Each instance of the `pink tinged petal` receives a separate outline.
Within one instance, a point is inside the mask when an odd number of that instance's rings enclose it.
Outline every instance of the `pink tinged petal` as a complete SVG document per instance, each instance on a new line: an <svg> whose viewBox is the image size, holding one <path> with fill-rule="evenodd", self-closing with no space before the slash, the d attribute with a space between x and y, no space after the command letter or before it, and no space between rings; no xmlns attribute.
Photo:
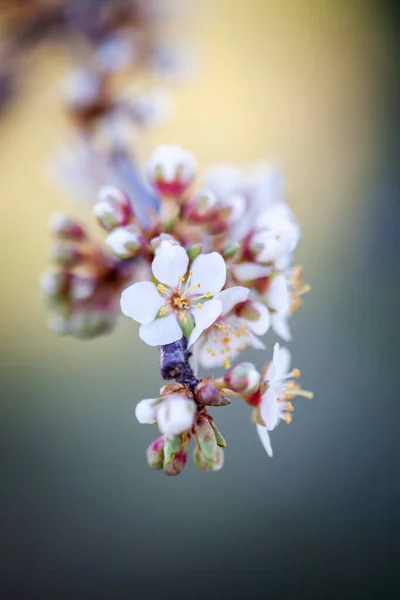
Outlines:
<svg viewBox="0 0 400 600"><path fill-rule="evenodd" d="M156 409L154 405L155 399L144 399L137 404L135 410L135 414L138 421L142 424L154 424L156 421Z"/></svg>
<svg viewBox="0 0 400 600"><path fill-rule="evenodd" d="M238 304L242 302L246 301L249 295L250 291L249 289L241 286L234 286L236 287L229 288L220 292L216 297L221 303L223 308L222 312L225 316L229 312Z"/></svg>
<svg viewBox="0 0 400 600"><path fill-rule="evenodd" d="M276 343L274 347L273 358L275 369L275 374L274 376L275 380L281 379L290 372L291 354L289 350L284 347L280 347L279 343Z"/></svg>
<svg viewBox="0 0 400 600"><path fill-rule="evenodd" d="M190 336L188 346L190 346L195 343L203 332L215 322L222 311L222 303L218 300L214 299L204 303L201 309L197 308L192 309L191 313L195 320L195 326Z"/></svg>
<svg viewBox="0 0 400 600"><path fill-rule="evenodd" d="M246 320L246 324L251 331L255 334L260 336L266 333L270 327L271 323L271 319L269 311L267 307L263 303L259 302L254 302L253 306L258 312L260 316L257 320Z"/></svg>
<svg viewBox="0 0 400 600"><path fill-rule="evenodd" d="M237 279L244 282L267 277L271 274L271 267L269 267L249 262L245 263L242 263L234 266L234 273Z"/></svg>
<svg viewBox="0 0 400 600"><path fill-rule="evenodd" d="M174 314L168 316L159 318L151 323L145 324L142 325L139 330L139 336L144 342L151 346L159 346L169 344L182 338L182 331Z"/></svg>
<svg viewBox="0 0 400 600"><path fill-rule="evenodd" d="M272 314L271 317L272 328L276 334L284 340L284 341L289 342L292 338L289 326L286 318L280 316L276 314Z"/></svg>
<svg viewBox="0 0 400 600"><path fill-rule="evenodd" d="M209 292L213 295L217 294L224 286L226 279L226 265L222 256L218 252L213 252L208 254L203 254L199 256L193 261L191 282L195 285L201 284L200 285L196 293L203 294Z"/></svg>
<svg viewBox="0 0 400 600"><path fill-rule="evenodd" d="M270 387L263 396L260 408L261 416L266 426L269 431L273 430L278 424L281 411L280 410L280 404L277 399L278 397L276 393L272 387Z"/></svg>
<svg viewBox="0 0 400 600"><path fill-rule="evenodd" d="M269 457L273 457L273 452L270 440L270 437L268 432L266 428L258 424L256 426L259 437Z"/></svg>
<svg viewBox="0 0 400 600"><path fill-rule="evenodd" d="M189 258L184 248L178 245L173 245L167 241L163 241L157 251L152 264L152 271L155 278L160 282L170 287L175 287L179 282L179 278L185 276L188 266Z"/></svg>
<svg viewBox="0 0 400 600"><path fill-rule="evenodd" d="M150 282L139 282L132 285L123 291L121 297L121 311L127 316L142 324L151 323L156 317L161 307L165 302L158 292L156 286Z"/></svg>

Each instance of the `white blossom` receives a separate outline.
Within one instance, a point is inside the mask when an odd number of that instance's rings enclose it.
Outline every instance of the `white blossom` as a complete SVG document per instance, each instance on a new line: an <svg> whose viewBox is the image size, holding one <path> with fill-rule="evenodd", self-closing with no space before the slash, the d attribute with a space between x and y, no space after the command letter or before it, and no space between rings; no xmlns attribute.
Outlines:
<svg viewBox="0 0 400 600"><path fill-rule="evenodd" d="M291 299L288 284L284 275L280 274L273 277L270 284L266 297L266 302L271 311L271 325L276 334L286 341L290 341L292 338L288 323L288 320L291 315L290 309L291 305Z"/></svg>
<svg viewBox="0 0 400 600"><path fill-rule="evenodd" d="M274 349L273 358L267 369L264 379L268 385L267 389L262 397L259 409L261 418L266 426L258 424L257 429L260 439L264 446L269 456L273 454L268 432L274 430L281 420L290 423L292 419L293 406L291 400L298 396L302 396L308 398L312 398L314 394L301 389L299 385L294 382L294 379L299 377L300 373L298 369L294 369L290 371L291 356L289 350L276 343Z"/></svg>
<svg viewBox="0 0 400 600"><path fill-rule="evenodd" d="M195 412L195 403L179 394L173 393L163 398L153 399L144 399L137 404L135 411L136 416L139 422L143 424L157 424L161 433L171 439L176 435L181 434L192 426Z"/></svg>
<svg viewBox="0 0 400 600"><path fill-rule="evenodd" d="M153 153L148 161L147 170L148 179L151 184L162 193L174 195L180 195L192 182L196 173L197 164L192 154L177 145L159 146Z"/></svg>
<svg viewBox="0 0 400 600"><path fill-rule="evenodd" d="M209 328L205 330L198 343L198 358L203 367L210 367L222 365L226 368L230 368L231 361L242 351L249 346L258 349L264 349L265 345L257 337L264 335L270 326L270 315L266 306L260 302L251 302L246 315L246 310L235 312L235 307L242 305L248 299L249 289L239 286L221 291L215 298L222 303L222 311L218 318Z"/></svg>
<svg viewBox="0 0 400 600"><path fill-rule="evenodd" d="M141 324L139 332L141 339L151 346L165 345L181 339L183 335L182 329L194 323L188 342L189 346L196 342L202 332L216 320L222 311L222 303L215 298L226 282L226 265L221 255L215 252L198 256L193 262L190 271L188 272L189 259L185 249L178 245L174 245L167 241L162 241L158 249L152 264L152 274L159 283L147 282L136 283L124 290L121 297L121 311Z"/></svg>

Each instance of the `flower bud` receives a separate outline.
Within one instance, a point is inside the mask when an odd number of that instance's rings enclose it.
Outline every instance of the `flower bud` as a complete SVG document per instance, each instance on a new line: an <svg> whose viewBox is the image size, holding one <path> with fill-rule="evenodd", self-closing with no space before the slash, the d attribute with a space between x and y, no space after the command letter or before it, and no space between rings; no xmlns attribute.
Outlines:
<svg viewBox="0 0 400 600"><path fill-rule="evenodd" d="M224 461L224 452L222 448L218 447L215 461L212 466L208 466L201 451L200 447L197 444L193 453L193 459L196 466L198 468L201 470L215 471L219 471L223 467Z"/></svg>
<svg viewBox="0 0 400 600"><path fill-rule="evenodd" d="M215 434L207 415L203 412L197 414L196 417L194 427L196 439L199 445L207 467L211 469L217 460L218 454L218 446Z"/></svg>
<svg viewBox="0 0 400 600"><path fill-rule="evenodd" d="M64 267L72 267L77 265L83 261L84 256L80 250L74 245L66 243L61 243L55 245L52 250L52 260L58 265Z"/></svg>
<svg viewBox="0 0 400 600"><path fill-rule="evenodd" d="M150 241L150 245L155 253L157 253L157 251L160 247L162 243L166 241L170 243L172 245L178 246L180 245L178 241L171 235L166 233L161 233L159 236L155 237Z"/></svg>
<svg viewBox="0 0 400 600"><path fill-rule="evenodd" d="M222 253L223 257L226 259L232 258L237 255L241 247L241 245L237 242L228 242L224 247Z"/></svg>
<svg viewBox="0 0 400 600"><path fill-rule="evenodd" d="M89 298L93 293L96 287L96 277L90 277L77 275L73 274L70 283L69 298L74 301L85 300Z"/></svg>
<svg viewBox="0 0 400 600"><path fill-rule="evenodd" d="M215 195L209 190L206 189L199 192L185 204L184 211L186 217L192 221L200 221L207 217L211 212L216 205L217 201Z"/></svg>
<svg viewBox="0 0 400 600"><path fill-rule="evenodd" d="M203 245L199 243L190 247L187 251L187 253L191 261L192 261L196 258L201 254L203 249Z"/></svg>
<svg viewBox="0 0 400 600"><path fill-rule="evenodd" d="M163 468L164 460L164 438L161 436L152 442L147 449L146 454L147 460L150 468L159 470Z"/></svg>
<svg viewBox="0 0 400 600"><path fill-rule="evenodd" d="M82 226L72 218L61 213L56 212L51 215L49 222L49 227L52 234L61 239L72 241L82 241L86 239L86 233Z"/></svg>
<svg viewBox="0 0 400 600"><path fill-rule="evenodd" d="M224 380L229 388L234 391L243 394L250 394L254 392L258 389L260 382L260 374L252 363L243 362L233 367L225 373Z"/></svg>
<svg viewBox="0 0 400 600"><path fill-rule="evenodd" d="M224 406L229 404L232 402L230 400L222 395L220 391L212 382L212 378L206 378L208 379L201 380L197 387L195 391L196 400L200 403L204 405L213 406Z"/></svg>
<svg viewBox="0 0 400 600"><path fill-rule="evenodd" d="M123 227L117 227L110 233L106 239L106 244L113 252L116 256L122 259L126 259L131 258L136 255L141 246L140 232L134 225Z"/></svg>
<svg viewBox="0 0 400 600"><path fill-rule="evenodd" d="M187 453L185 448L182 443L182 435L177 435L172 440L168 439L165 440L164 449L164 460L163 467L165 475L174 476L180 474L187 462Z"/></svg>
<svg viewBox="0 0 400 600"><path fill-rule="evenodd" d="M147 176L150 184L160 193L167 196L179 197L191 185L196 173L196 162L193 156L187 151L176 145L171 146L160 146L154 151L149 160L147 167Z"/></svg>
<svg viewBox="0 0 400 600"><path fill-rule="evenodd" d="M40 288L44 294L50 298L54 298L55 299L60 298L66 295L69 281L69 277L67 273L63 271L51 273L45 273L40 277L39 284Z"/></svg>
<svg viewBox="0 0 400 600"><path fill-rule="evenodd" d="M120 190L111 186L105 186L100 189L98 202L94 205L93 210L94 214L102 226L109 231L117 227L123 226L128 223L132 213L129 200L125 194Z"/></svg>

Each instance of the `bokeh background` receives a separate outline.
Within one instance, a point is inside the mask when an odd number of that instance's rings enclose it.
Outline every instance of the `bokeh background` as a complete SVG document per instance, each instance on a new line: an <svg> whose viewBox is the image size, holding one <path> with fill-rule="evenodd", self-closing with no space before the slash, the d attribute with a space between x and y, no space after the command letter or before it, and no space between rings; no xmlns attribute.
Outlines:
<svg viewBox="0 0 400 600"><path fill-rule="evenodd" d="M67 209L86 218L90 208L72 205L45 177L45 165L62 141L66 130L58 95L58 83L68 60L53 48L40 46L27 62L21 92L0 120L1 266L2 270L0 452L0 599L120 600L186 597L218 599L264 598L288 599L389 597L389 561L397 507L395 453L389 442L389 421L395 412L398 341L399 214L398 61L399 12L396 3L346 0L202 0L173 35L196 48L196 71L176 86L174 117L147 137L143 157L158 143L178 142L192 150L203 166L226 159L245 164L263 157L282 167L288 178L288 199L304 230L297 257L314 289L292 321L294 363L301 368L303 386L316 392L314 401L299 400L291 427L282 425L273 433L274 459L268 459L249 420L249 409L236 402L216 415L228 443L225 466L220 473L201 473L190 464L179 478L169 478L148 469L144 453L155 432L149 427L139 426L134 417L135 401L158 392L157 352L140 343L134 323L122 318L114 335L90 343L58 338L45 328L46 315L36 283L46 263L50 244L45 225L50 211ZM276 341L269 333L269 349Z"/></svg>

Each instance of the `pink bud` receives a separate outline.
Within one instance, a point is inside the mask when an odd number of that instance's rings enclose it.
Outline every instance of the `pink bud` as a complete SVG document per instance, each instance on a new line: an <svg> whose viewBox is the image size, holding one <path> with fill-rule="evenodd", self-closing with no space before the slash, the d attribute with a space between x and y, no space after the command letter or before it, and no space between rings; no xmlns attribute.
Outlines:
<svg viewBox="0 0 400 600"><path fill-rule="evenodd" d="M225 373L224 380L229 388L234 391L243 394L250 394L254 392L258 389L260 382L260 375L252 363L243 362L235 366Z"/></svg>

